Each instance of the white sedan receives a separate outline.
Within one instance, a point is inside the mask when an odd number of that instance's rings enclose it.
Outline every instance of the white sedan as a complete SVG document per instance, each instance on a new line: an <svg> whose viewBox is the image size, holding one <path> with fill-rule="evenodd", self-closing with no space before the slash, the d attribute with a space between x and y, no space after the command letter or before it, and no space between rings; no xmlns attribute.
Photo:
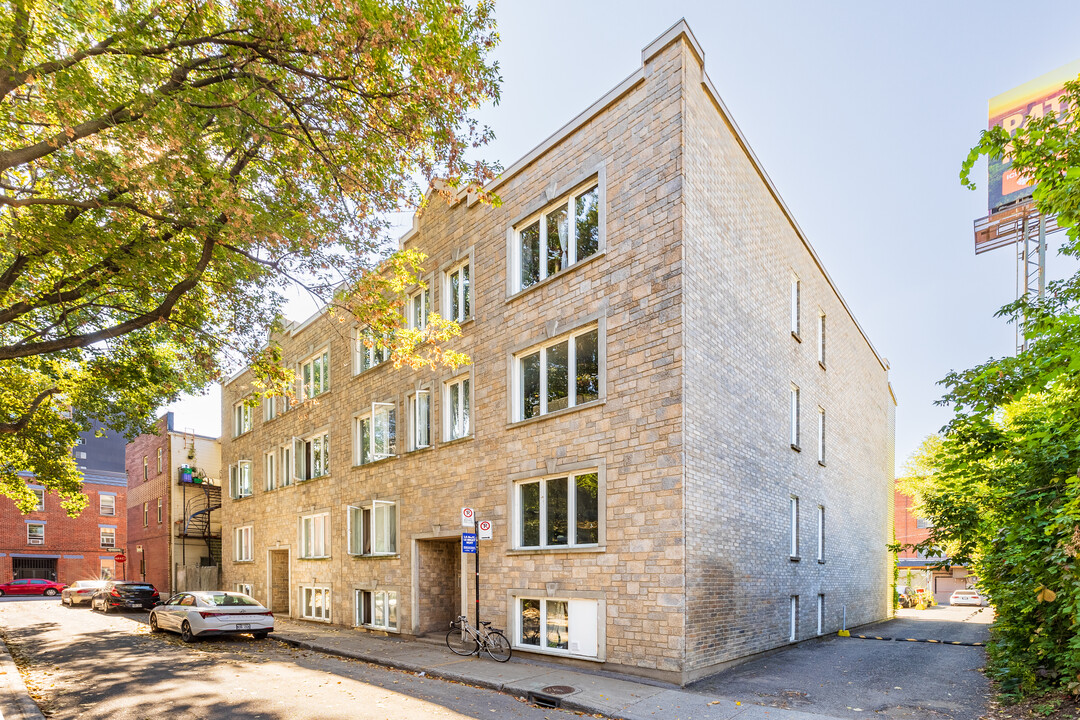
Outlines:
<svg viewBox="0 0 1080 720"><path fill-rule="evenodd" d="M251 634L257 639L265 638L274 628L273 613L252 598L242 593L222 591L192 591L178 593L151 611L149 621L152 632L166 630L180 633L183 642L192 642L199 637L235 634Z"/></svg>
<svg viewBox="0 0 1080 720"><path fill-rule="evenodd" d="M971 589L955 590L950 597L949 604L952 606L966 605L983 606L983 600L977 590Z"/></svg>

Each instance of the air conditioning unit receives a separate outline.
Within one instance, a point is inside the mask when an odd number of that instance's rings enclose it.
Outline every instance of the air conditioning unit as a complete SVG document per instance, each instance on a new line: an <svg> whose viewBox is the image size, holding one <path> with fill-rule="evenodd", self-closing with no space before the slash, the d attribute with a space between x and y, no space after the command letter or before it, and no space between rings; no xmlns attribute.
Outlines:
<svg viewBox="0 0 1080 720"><path fill-rule="evenodd" d="M34 545L40 545L44 544L44 540L41 538L30 538L29 540L29 544Z"/></svg>

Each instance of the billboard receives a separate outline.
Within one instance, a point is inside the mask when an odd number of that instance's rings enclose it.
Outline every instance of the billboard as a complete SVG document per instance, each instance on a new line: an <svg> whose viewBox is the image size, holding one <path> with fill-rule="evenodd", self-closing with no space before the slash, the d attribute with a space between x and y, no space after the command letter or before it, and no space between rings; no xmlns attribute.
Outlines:
<svg viewBox="0 0 1080 720"><path fill-rule="evenodd" d="M1042 117L1051 111L1059 115L1063 110L1064 82L1077 79L1080 74L1080 59L990 99L989 107L989 127L1002 126L1011 134L1025 125L1029 119ZM1030 197L1035 187L1030 178L1020 175L1012 168L1010 158L996 159L991 158L989 164L988 205L991 215L1007 206Z"/></svg>

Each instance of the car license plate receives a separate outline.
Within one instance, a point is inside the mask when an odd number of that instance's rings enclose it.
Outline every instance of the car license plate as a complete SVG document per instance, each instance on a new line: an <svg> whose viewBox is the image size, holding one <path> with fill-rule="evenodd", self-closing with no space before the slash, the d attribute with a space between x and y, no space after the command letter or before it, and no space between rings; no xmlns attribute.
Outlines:
<svg viewBox="0 0 1080 720"><path fill-rule="evenodd" d="M142 604L136 601L126 601L126 606L131 608L140 607L141 605Z"/></svg>
<svg viewBox="0 0 1080 720"><path fill-rule="evenodd" d="M236 629L239 630L248 630L252 627L250 623L239 623L237 624L236 625Z"/></svg>

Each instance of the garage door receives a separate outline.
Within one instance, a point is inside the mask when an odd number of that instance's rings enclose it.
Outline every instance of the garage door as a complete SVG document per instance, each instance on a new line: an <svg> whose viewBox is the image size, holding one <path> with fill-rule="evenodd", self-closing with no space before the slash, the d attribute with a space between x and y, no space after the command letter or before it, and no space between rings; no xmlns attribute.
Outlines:
<svg viewBox="0 0 1080 720"><path fill-rule="evenodd" d="M948 603L950 595L954 590L967 588L967 578L956 578L945 576L935 577L935 598L939 604L944 604Z"/></svg>

